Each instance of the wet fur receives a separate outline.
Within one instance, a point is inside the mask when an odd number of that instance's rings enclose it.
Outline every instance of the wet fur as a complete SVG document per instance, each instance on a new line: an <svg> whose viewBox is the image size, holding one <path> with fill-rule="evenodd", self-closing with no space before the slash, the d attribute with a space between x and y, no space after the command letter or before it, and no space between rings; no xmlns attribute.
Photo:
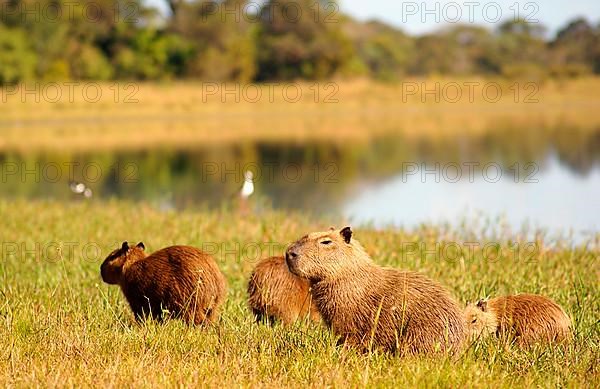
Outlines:
<svg viewBox="0 0 600 389"><path fill-rule="evenodd" d="M267 322L272 324L278 320L287 325L306 318L316 322L321 320L318 310L312 300L309 282L290 273L283 256L266 258L260 261L255 268L249 280L248 287L248 303L258 322Z"/></svg>
<svg viewBox="0 0 600 389"><path fill-rule="evenodd" d="M309 234L290 246L286 253L286 260L291 271L299 276L310 280L313 297L325 322L345 342L365 350L377 348L402 354L419 354L460 349L466 334L462 312L457 303L441 285L420 273L380 267L373 263L358 241L351 238L351 230L344 229Z"/></svg>
<svg viewBox="0 0 600 389"><path fill-rule="evenodd" d="M547 297L529 294L518 294L520 295L504 296L470 305L465 310L467 323L471 336L483 336L495 335L507 341L514 341L521 346L530 345L541 342L556 342L569 341L572 337L572 327L571 320L561 307Z"/></svg>
<svg viewBox="0 0 600 389"><path fill-rule="evenodd" d="M172 316L197 325L213 323L218 315L218 310L226 295L226 281L212 257L193 247L185 246L173 246L162 249L148 256L139 246L127 248L123 247L110 254L101 266L101 274L104 281L110 284L116 284L120 286L137 320L142 320L147 317L163 321L166 309Z"/></svg>

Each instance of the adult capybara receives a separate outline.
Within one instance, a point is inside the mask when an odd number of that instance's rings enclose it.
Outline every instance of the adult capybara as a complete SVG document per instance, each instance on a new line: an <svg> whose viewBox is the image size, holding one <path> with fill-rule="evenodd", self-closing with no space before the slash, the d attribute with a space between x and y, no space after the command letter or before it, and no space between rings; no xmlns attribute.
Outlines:
<svg viewBox="0 0 600 389"><path fill-rule="evenodd" d="M107 257L101 266L101 274L104 282L120 286L137 320L141 320L147 316L161 321L167 314L193 324L210 324L218 317L218 310L226 295L226 282L213 257L196 248L187 246L173 246L162 249L148 256L146 254L144 244L140 242L135 247L130 247L127 242L123 242L122 246Z"/></svg>
<svg viewBox="0 0 600 389"><path fill-rule="evenodd" d="M303 237L286 250L286 260L291 272L310 281L312 296L326 324L346 342L364 349L375 347L403 354L431 353L459 349L462 345L466 332L462 311L447 291L439 284L420 273L381 267L375 264L357 240L353 239L351 227L347 227L339 231L334 230L312 233Z"/></svg>
<svg viewBox="0 0 600 389"><path fill-rule="evenodd" d="M571 320L561 307L547 297L530 294L520 294L516 295L498 297L490 300L481 300L475 304L468 305L465 310L465 319L470 336L474 338L495 335L504 340L513 341L520 345L530 345L540 342L560 342L571 339L572 334L571 327Z"/></svg>
<svg viewBox="0 0 600 389"><path fill-rule="evenodd" d="M258 322L265 321L271 323L278 321L288 325L300 320L307 318L313 321L321 321L320 315L317 308L313 302L308 281L293 274L289 270L282 255L261 260L255 268L249 280L248 287L248 303Z"/></svg>

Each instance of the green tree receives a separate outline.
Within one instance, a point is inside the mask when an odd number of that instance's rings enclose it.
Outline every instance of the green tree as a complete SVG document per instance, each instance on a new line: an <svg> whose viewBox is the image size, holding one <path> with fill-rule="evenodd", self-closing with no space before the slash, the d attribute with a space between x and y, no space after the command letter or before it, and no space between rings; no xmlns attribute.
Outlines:
<svg viewBox="0 0 600 389"><path fill-rule="evenodd" d="M137 31L135 35L121 43L117 48L114 60L114 65L119 78L148 80L169 78L182 75L186 64L191 56L192 50L191 44L179 36L172 34L165 34L149 28L144 28Z"/></svg>
<svg viewBox="0 0 600 389"><path fill-rule="evenodd" d="M410 69L412 74L451 74L457 59L457 43L447 38L444 34L436 33L437 34L425 35L416 39L416 49Z"/></svg>
<svg viewBox="0 0 600 389"><path fill-rule="evenodd" d="M206 80L221 81L229 80L247 82L253 80L256 73L256 49L255 33L256 25L252 24L250 19L242 14L248 0L226 0L222 1L200 1L188 2L179 4L179 10L171 22L171 30L182 36L193 45L193 53L187 66L186 75Z"/></svg>
<svg viewBox="0 0 600 389"><path fill-rule="evenodd" d="M530 79L542 78L546 76L549 57L549 51L544 36L547 29L542 25L528 22L524 20L514 20L502 24L499 28L497 34L498 55L500 59L500 65L502 74L510 78L517 77L524 77Z"/></svg>
<svg viewBox="0 0 600 389"><path fill-rule="evenodd" d="M372 21L365 23L360 23L353 21L349 21L345 26L345 31L354 43L359 58L366 66L371 76L377 79L387 81L396 80L406 74L410 62L414 56L414 40L402 32L378 21Z"/></svg>
<svg viewBox="0 0 600 389"><path fill-rule="evenodd" d="M258 77L261 81L275 79L288 80L296 78L320 79L332 76L341 69L353 58L354 50L351 42L343 32L339 22L340 18L331 7L325 8L319 3L309 0L268 0L261 11L260 20L261 28L258 39L258 64L259 70Z"/></svg>
<svg viewBox="0 0 600 389"><path fill-rule="evenodd" d="M134 35L139 26L150 13L142 5L140 0L96 0L92 2L64 0L0 0L0 21L10 27L18 27L26 32L28 40L37 57L35 72L38 78L51 79L75 77L82 78L104 79L110 77L114 74L109 58L115 55L119 44L127 35Z"/></svg>
<svg viewBox="0 0 600 389"><path fill-rule="evenodd" d="M0 85L15 83L26 81L32 78L34 74L36 59L35 53L30 48L26 34L23 30L14 28L6 28L0 25Z"/></svg>
<svg viewBox="0 0 600 389"><path fill-rule="evenodd" d="M595 29L583 18L579 18L572 21L564 28L559 31L556 37L550 44L552 58L551 65L555 75L575 75L583 73L588 73L593 70L600 71L598 59L600 59L600 33Z"/></svg>
<svg viewBox="0 0 600 389"><path fill-rule="evenodd" d="M497 44L491 32L485 28L466 25L459 25L445 32L445 40L453 43L451 45L454 49L454 57L455 61L451 68L451 73L460 75L477 74L490 74L499 73L501 69L501 59L498 50Z"/></svg>

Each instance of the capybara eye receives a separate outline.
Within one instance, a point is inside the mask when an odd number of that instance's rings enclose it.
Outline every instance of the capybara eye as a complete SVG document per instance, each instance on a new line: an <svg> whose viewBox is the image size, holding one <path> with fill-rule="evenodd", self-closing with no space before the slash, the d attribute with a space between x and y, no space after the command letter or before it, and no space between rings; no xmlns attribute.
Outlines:
<svg viewBox="0 0 600 389"><path fill-rule="evenodd" d="M476 317L475 319L473 319L471 323L473 323L473 324L477 322L477 321Z"/></svg>
<svg viewBox="0 0 600 389"><path fill-rule="evenodd" d="M326 245L328 245L332 243L332 241L330 240L325 240L321 242L321 244Z"/></svg>

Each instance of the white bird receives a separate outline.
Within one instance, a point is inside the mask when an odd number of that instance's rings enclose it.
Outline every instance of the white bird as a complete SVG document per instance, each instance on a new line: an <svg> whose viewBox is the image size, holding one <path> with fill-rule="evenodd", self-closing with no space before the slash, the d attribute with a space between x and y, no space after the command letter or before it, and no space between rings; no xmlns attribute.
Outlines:
<svg viewBox="0 0 600 389"><path fill-rule="evenodd" d="M73 193L77 195L81 195L86 198L91 198L93 195L91 188L87 187L84 183L72 181L69 184L70 189Z"/></svg>
<svg viewBox="0 0 600 389"><path fill-rule="evenodd" d="M249 197L254 193L253 173L250 171L246 171L244 174L244 182L240 193L239 204L239 210L240 214L245 215L249 214L250 212Z"/></svg>
<svg viewBox="0 0 600 389"><path fill-rule="evenodd" d="M252 195L254 191L253 174L251 171L246 171L244 174L244 182L241 191L241 197L245 199Z"/></svg>
<svg viewBox="0 0 600 389"><path fill-rule="evenodd" d="M83 196L86 198L91 198L93 194L92 190L90 188L86 188L83 193Z"/></svg>
<svg viewBox="0 0 600 389"><path fill-rule="evenodd" d="M83 194L86 188L85 184L78 182L71 182L69 186L70 186L71 191L76 194Z"/></svg>

